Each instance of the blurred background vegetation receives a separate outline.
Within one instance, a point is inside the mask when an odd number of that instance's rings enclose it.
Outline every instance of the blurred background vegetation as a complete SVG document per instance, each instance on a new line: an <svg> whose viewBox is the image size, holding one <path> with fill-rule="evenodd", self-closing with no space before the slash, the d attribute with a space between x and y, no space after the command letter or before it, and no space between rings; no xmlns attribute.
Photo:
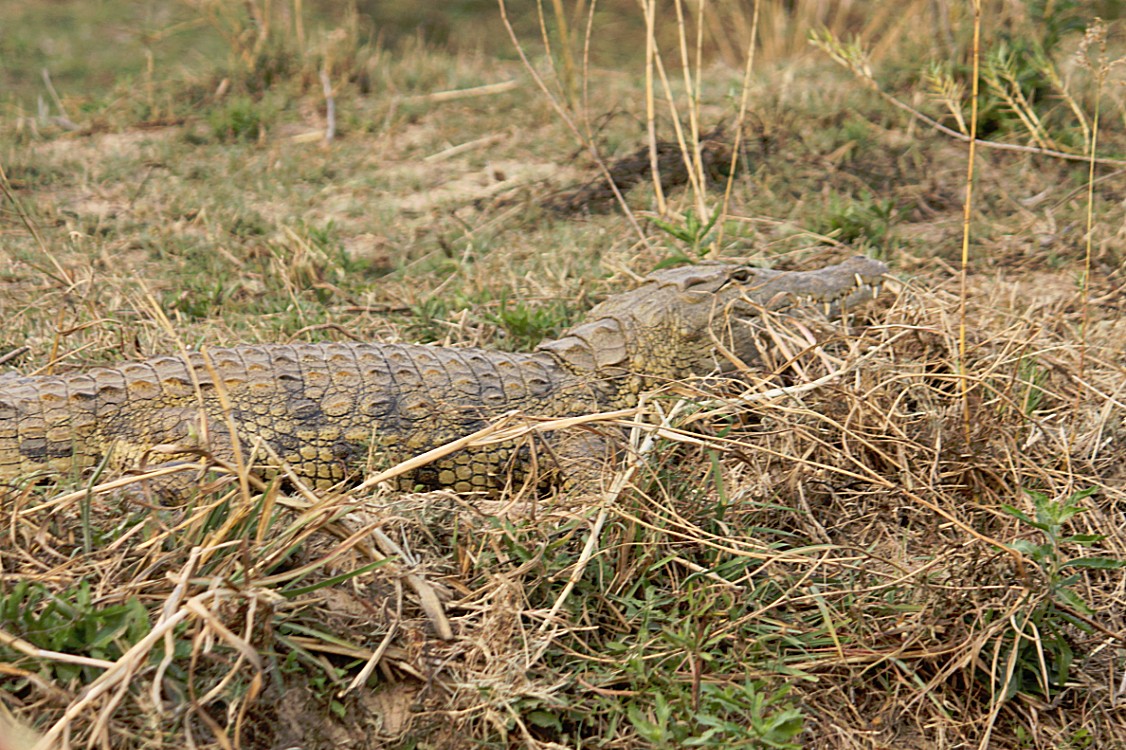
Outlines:
<svg viewBox="0 0 1126 750"><path fill-rule="evenodd" d="M346 29L358 46L391 51L419 44L502 59L517 56L493 0L408 2L305 0L295 2L210 0L5 0L0 38L0 102L9 112L32 113L45 105L44 71L60 96L77 99L85 109L108 106L123 87L170 80L191 80L248 66L275 67L292 55L291 64L329 50L324 40L333 30ZM810 54L809 30L823 28L840 38L860 40L886 73L916 71L927 59L964 64L968 61L972 3L949 0L763 0L760 13L758 62L768 66ZM557 57L566 45L577 60L583 55L585 30L590 24L589 57L594 67L617 67L642 60L645 49L645 18L635 0L602 0L592 8L589 1L506 0L508 15L522 42L548 38ZM1122 16L1126 0L987 0L983 14L983 36L1007 43L1015 55L1051 53L1064 37L1081 32L1093 16L1111 20ZM752 0L719 0L709 3L699 38L704 59L741 67L751 32ZM675 6L670 1L658 8L657 43L669 50L677 33ZM698 4L690 2L682 8L693 35ZM567 42L561 42L560 28L566 29Z"/></svg>

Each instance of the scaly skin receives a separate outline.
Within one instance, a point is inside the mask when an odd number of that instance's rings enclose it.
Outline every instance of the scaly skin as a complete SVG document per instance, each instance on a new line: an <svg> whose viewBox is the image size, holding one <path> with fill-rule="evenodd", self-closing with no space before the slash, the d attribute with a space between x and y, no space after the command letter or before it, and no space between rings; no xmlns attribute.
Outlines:
<svg viewBox="0 0 1126 750"><path fill-rule="evenodd" d="M195 446L224 461L234 457L223 401L227 401L243 455L268 464L269 451L255 450L263 442L310 484L324 486L402 461L482 428L499 415L513 411L533 417L568 417L635 405L641 393L669 381L731 368L734 364L716 355L715 341L752 366L757 358L751 321L765 309L823 307L828 315L872 297L886 266L873 260L854 258L840 265L807 272L777 272L736 265L688 266L654 273L634 291L612 296L592 310L583 323L526 355L478 349L353 343L240 346L166 357L61 376L0 378L0 482L9 484L37 474L90 468L110 455L116 471L177 459L177 455L151 454L153 446ZM587 461L606 451L606 442L588 432L552 437L545 446L507 443L452 454L399 479L399 487L449 487L459 492L480 491L496 494L511 480L518 486L536 468Z"/></svg>

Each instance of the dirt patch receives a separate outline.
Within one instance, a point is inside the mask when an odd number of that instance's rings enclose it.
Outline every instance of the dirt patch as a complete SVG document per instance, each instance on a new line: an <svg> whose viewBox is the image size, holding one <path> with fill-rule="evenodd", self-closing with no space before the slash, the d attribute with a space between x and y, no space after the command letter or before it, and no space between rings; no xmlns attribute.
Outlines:
<svg viewBox="0 0 1126 750"><path fill-rule="evenodd" d="M609 163L607 167L608 178L602 175L590 178L579 186L563 190L545 202L545 208L560 213L603 213L611 210L619 203L611 184L624 196L634 187L652 179L654 161L649 147L645 146ZM723 184L730 170L732 145L725 127L721 126L700 136L699 147L700 170L708 185ZM665 191L688 184L692 178L687 165L694 157L685 153L678 142L658 141L656 145L656 162L661 188Z"/></svg>

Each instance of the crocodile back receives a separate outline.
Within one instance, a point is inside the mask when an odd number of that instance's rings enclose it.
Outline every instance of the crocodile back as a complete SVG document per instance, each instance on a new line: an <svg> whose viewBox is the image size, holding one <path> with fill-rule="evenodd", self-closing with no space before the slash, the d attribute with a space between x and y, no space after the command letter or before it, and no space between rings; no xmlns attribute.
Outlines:
<svg viewBox="0 0 1126 750"><path fill-rule="evenodd" d="M22 477L38 471L72 472L95 464L112 449L113 465L126 468L154 462L148 453L155 445L197 446L224 460L234 456L229 424L233 424L245 456L262 454L254 446L264 444L302 477L322 487L362 470L379 469L478 430L498 415L513 410L531 415L556 417L591 412L600 406L594 393L545 354L515 354L470 348L337 343L235 347L158 358L79 374L0 379L0 478ZM407 477L405 484L451 487L459 491L491 489L504 462L511 460L512 445L461 454Z"/></svg>

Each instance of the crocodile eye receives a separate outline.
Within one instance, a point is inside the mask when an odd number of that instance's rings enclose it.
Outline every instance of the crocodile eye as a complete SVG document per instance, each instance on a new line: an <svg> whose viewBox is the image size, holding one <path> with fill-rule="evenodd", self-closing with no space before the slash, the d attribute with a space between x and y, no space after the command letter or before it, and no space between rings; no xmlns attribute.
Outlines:
<svg viewBox="0 0 1126 750"><path fill-rule="evenodd" d="M752 267L742 266L731 267L726 273L724 280L720 288L729 288L732 284L744 286L749 282L758 282L762 280L758 270Z"/></svg>
<svg viewBox="0 0 1126 750"><path fill-rule="evenodd" d="M703 264L679 266L658 271L650 275L649 280L662 287L671 289L682 294L713 294L723 287L729 280L729 266L719 264L703 263Z"/></svg>

